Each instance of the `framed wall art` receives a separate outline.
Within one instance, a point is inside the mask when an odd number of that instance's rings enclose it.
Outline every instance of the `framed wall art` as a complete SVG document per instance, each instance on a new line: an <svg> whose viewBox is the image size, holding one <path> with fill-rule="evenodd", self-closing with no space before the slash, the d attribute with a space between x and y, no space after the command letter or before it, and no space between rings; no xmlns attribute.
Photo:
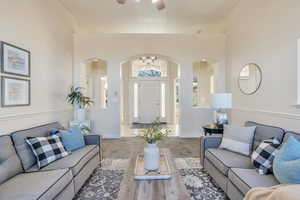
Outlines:
<svg viewBox="0 0 300 200"><path fill-rule="evenodd" d="M1 78L1 103L2 107L25 106L29 106L30 104L30 80L3 76Z"/></svg>
<svg viewBox="0 0 300 200"><path fill-rule="evenodd" d="M30 53L29 51L5 42L0 42L0 52L1 68L1 72L3 73L21 76L30 77Z"/></svg>

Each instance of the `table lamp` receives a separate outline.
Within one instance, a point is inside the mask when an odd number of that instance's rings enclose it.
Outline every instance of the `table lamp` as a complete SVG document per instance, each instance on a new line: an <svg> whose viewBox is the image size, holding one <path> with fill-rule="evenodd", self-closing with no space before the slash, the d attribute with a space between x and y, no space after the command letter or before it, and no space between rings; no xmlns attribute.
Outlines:
<svg viewBox="0 0 300 200"><path fill-rule="evenodd" d="M231 109L232 107L232 94L228 93L214 93L216 94L212 94L212 103L211 107L216 110L215 118L215 122L217 126L223 126L224 124L228 124L228 118L227 114L226 109Z"/></svg>

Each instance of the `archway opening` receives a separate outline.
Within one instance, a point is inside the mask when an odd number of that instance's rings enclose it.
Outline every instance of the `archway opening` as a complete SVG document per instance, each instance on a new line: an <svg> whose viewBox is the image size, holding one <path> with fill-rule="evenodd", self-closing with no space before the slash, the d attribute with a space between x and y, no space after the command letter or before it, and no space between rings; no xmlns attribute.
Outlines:
<svg viewBox="0 0 300 200"><path fill-rule="evenodd" d="M136 136L140 133L141 129L149 127L154 120L159 119L163 126L171 130L170 136L178 136L180 109L179 95L180 79L180 69L179 65L166 57L154 55L142 55L129 59L121 64L121 137L127 137Z"/></svg>
<svg viewBox="0 0 300 200"><path fill-rule="evenodd" d="M88 96L94 101L93 107L90 109L99 109L99 108L103 109L107 108L108 104L108 100L107 93L108 89L107 80L107 65L106 61L97 58L87 59L84 63L81 64L80 73L80 87L84 88L83 92Z"/></svg>

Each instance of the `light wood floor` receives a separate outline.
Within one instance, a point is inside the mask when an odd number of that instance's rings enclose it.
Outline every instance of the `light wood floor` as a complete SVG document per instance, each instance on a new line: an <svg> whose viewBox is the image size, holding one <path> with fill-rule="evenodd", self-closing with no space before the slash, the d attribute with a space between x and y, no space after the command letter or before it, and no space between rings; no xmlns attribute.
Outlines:
<svg viewBox="0 0 300 200"><path fill-rule="evenodd" d="M142 150L146 144L141 138L135 137L126 137L118 139L105 139L102 141L103 147L103 154L104 158L127 158L134 152L138 150L142 152ZM159 141L158 146L162 148L169 148L172 154L176 158L195 157L199 157L200 147L200 138L184 138L174 137L170 137L160 142Z"/></svg>

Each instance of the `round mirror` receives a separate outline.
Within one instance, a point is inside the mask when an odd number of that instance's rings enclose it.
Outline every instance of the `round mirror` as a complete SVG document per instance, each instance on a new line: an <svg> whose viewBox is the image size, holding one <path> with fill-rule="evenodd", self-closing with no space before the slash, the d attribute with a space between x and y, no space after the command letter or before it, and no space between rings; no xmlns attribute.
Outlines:
<svg viewBox="0 0 300 200"><path fill-rule="evenodd" d="M250 95L255 93L259 88L261 84L262 80L262 72L260 68L257 64L251 63L244 66L239 75L238 84L241 91L243 93L247 95Z"/></svg>

